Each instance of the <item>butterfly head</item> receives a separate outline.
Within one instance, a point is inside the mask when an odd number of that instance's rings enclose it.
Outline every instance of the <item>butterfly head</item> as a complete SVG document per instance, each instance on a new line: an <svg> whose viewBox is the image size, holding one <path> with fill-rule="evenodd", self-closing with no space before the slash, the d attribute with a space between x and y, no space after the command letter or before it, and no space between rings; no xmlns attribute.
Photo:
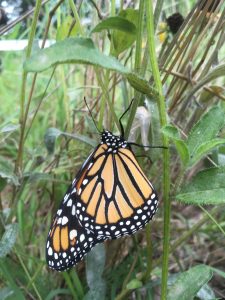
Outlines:
<svg viewBox="0 0 225 300"><path fill-rule="evenodd" d="M119 147L120 148L127 148L128 146L128 142L121 136L117 136L110 132L111 131L104 130L101 136L101 144L106 144L108 147L108 152L118 153L117 152Z"/></svg>

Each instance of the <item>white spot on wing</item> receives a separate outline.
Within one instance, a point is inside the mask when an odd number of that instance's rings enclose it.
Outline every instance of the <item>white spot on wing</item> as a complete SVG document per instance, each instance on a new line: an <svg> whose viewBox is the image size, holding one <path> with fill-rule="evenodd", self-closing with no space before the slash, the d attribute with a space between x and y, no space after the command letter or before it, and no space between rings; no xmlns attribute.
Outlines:
<svg viewBox="0 0 225 300"><path fill-rule="evenodd" d="M80 238L80 242L83 242L85 239L85 235L83 234L81 234Z"/></svg>
<svg viewBox="0 0 225 300"><path fill-rule="evenodd" d="M62 212L62 209L60 209L57 211L57 215L60 216Z"/></svg>
<svg viewBox="0 0 225 300"><path fill-rule="evenodd" d="M68 219L65 215L62 219L62 225L64 225L68 223Z"/></svg>
<svg viewBox="0 0 225 300"><path fill-rule="evenodd" d="M51 247L49 247L48 252L49 257L50 256L53 255L53 251Z"/></svg>
<svg viewBox="0 0 225 300"><path fill-rule="evenodd" d="M72 215L75 215L76 213L76 209L74 204L72 207Z"/></svg>
<svg viewBox="0 0 225 300"><path fill-rule="evenodd" d="M84 185L86 185L88 183L88 179L84 179L83 184Z"/></svg>
<svg viewBox="0 0 225 300"><path fill-rule="evenodd" d="M67 201L67 205L68 207L72 206L72 199L69 199L68 203Z"/></svg>
<svg viewBox="0 0 225 300"><path fill-rule="evenodd" d="M77 232L74 228L73 230L71 230L69 234L70 238L70 240L72 240L77 236Z"/></svg>

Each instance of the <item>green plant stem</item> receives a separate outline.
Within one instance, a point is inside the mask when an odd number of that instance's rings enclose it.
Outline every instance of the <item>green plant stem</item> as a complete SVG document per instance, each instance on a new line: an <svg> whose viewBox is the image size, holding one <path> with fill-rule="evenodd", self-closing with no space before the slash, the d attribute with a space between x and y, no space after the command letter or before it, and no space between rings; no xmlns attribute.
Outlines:
<svg viewBox="0 0 225 300"><path fill-rule="evenodd" d="M123 8L124 2L124 0L120 0L120 10L124 9Z"/></svg>
<svg viewBox="0 0 225 300"><path fill-rule="evenodd" d="M153 251L152 247L151 234L151 228L150 224L147 224L146 229L146 233L147 249L147 269L144 276L143 280L146 282L149 278L152 270L152 262L153 264L152 257L153 257L152 254L152 249Z"/></svg>
<svg viewBox="0 0 225 300"><path fill-rule="evenodd" d="M143 74L142 70L144 67L141 63L142 45L142 41L144 22L144 12L145 14L144 7L144 1L146 0L140 0L139 9L138 23L137 28L138 28L136 44L135 61L135 69L136 73ZM136 112L138 106L141 98L141 94L139 92L135 91L135 101L133 102L128 121L125 131L125 137L128 138L131 128Z"/></svg>
<svg viewBox="0 0 225 300"><path fill-rule="evenodd" d="M115 0L111 0L111 16L115 16L116 12L116 5Z"/></svg>
<svg viewBox="0 0 225 300"><path fill-rule="evenodd" d="M63 274L62 274L66 283L70 290L74 300L78 300L79 298L73 284L69 274L68 272L63 272Z"/></svg>
<svg viewBox="0 0 225 300"><path fill-rule="evenodd" d="M212 215L211 213L206 210L203 206L199 205L199 206L205 213L212 221L217 226L224 236L225 236L225 232L222 227L216 220Z"/></svg>
<svg viewBox="0 0 225 300"><path fill-rule="evenodd" d="M42 300L42 298L34 282L33 282L31 277L25 265L24 264L22 259L18 253L17 252L17 256L23 269L24 269L25 273L29 280L29 281L31 284L36 294L38 299L41 300Z"/></svg>
<svg viewBox="0 0 225 300"><path fill-rule="evenodd" d="M19 144L18 153L17 159L15 165L15 170L17 174L20 170L22 170L23 158L24 137L25 128L26 122L26 118L24 113L25 109L25 100L26 88L27 76L29 74L25 71L23 71L22 76L22 80L20 96L20 116L19 120L21 127ZM40 9L42 4L42 0L37 0L34 12L34 16L32 20L31 29L28 41L28 45L26 51L25 58L29 58L31 54L32 49L32 45L34 40Z"/></svg>
<svg viewBox="0 0 225 300"><path fill-rule="evenodd" d="M79 29L80 34L83 36L85 35L84 30L81 24L78 12L76 8L76 6L73 0L69 0L69 3L72 11L74 15L74 17L77 23L77 25Z"/></svg>
<svg viewBox="0 0 225 300"><path fill-rule="evenodd" d="M158 23L159 19L162 9L164 0L157 0L157 1L154 13L154 27L156 30Z"/></svg>
<svg viewBox="0 0 225 300"><path fill-rule="evenodd" d="M164 208L164 229L163 252L162 279L162 284L161 299L166 299L167 289L168 269L169 251L170 229L170 225L171 205L169 197L170 187L169 161L169 149L164 150L163 157L163 186ZM167 126L166 108L165 101L163 94L162 86L155 49L154 34L154 25L153 6L151 0L146 0L146 9L147 19L146 17L147 27L148 43L149 55L152 71L156 87L159 94L157 101L160 119L161 127ZM168 148L169 144L168 138L166 136L162 135L163 146Z"/></svg>

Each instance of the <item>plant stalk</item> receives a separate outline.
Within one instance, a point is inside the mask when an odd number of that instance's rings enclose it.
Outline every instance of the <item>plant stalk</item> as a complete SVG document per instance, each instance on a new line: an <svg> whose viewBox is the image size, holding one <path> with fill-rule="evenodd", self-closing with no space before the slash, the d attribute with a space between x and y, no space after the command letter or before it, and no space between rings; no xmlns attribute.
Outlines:
<svg viewBox="0 0 225 300"><path fill-rule="evenodd" d="M169 159L169 150L165 149L163 155L163 186L164 208L164 229L163 252L162 279L161 294L161 300L166 299L167 291L168 268L169 252L170 229L170 225L171 205L169 197L170 187ZM163 93L162 85L160 75L156 54L155 49L156 49L154 39L154 23L153 8L153 4L151 0L146 0L146 16L148 44L149 55L152 71L152 73L157 90L159 94L157 101L160 119L161 128L167 125L167 118L165 100ZM168 148L169 144L168 138L166 136L162 135L163 146Z"/></svg>
<svg viewBox="0 0 225 300"><path fill-rule="evenodd" d="M17 159L15 165L15 172L17 173L22 170L23 160L24 135L25 131L26 120L25 111L25 103L26 87L27 77L28 73L25 71L23 71L22 76L22 82L20 96L20 118L19 120L21 127L19 145ZM26 51L25 58L29 58L31 54L32 48L33 43L34 39L39 15L42 2L41 0L37 0L34 12L34 16L32 20L31 29L29 37L28 44Z"/></svg>
<svg viewBox="0 0 225 300"><path fill-rule="evenodd" d="M141 65L142 51L142 39L143 35L144 19L144 12L145 14L144 7L144 1L146 0L140 0L139 9L138 23L137 30L138 28L137 35L136 45L135 60L135 71L140 74L142 74L142 70L145 66ZM139 92L135 91L135 100L132 105L128 121L125 132L125 137L128 138L131 128L136 112L138 106L141 98L141 94Z"/></svg>

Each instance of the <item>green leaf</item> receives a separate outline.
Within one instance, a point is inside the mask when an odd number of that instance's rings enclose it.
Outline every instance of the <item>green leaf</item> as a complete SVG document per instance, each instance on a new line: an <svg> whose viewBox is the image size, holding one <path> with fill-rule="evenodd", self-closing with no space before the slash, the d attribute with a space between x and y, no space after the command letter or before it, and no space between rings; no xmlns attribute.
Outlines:
<svg viewBox="0 0 225 300"><path fill-rule="evenodd" d="M14 292L11 288L7 287L0 289L0 299L3 300L7 299L8 297L13 295L14 293Z"/></svg>
<svg viewBox="0 0 225 300"><path fill-rule="evenodd" d="M16 223L12 223L14 224L9 224L5 226L5 231L0 242L0 258L2 258L6 256L11 250L14 245L15 244L18 233L18 224Z"/></svg>
<svg viewBox="0 0 225 300"><path fill-rule="evenodd" d="M201 117L201 118L194 126L189 134L187 141L186 141L189 151L191 157L194 157L196 151L199 147L200 146L206 142L216 137L222 127L224 126L225 122L225 112L222 107L216 106L214 107L213 107Z"/></svg>
<svg viewBox="0 0 225 300"><path fill-rule="evenodd" d="M205 104L205 106L207 102L211 103L212 99L212 93L210 91L203 89L199 98L198 101L201 104ZM224 93L225 91L225 89L223 87L216 85L210 85L212 86L208 86L214 93L218 95Z"/></svg>
<svg viewBox="0 0 225 300"><path fill-rule="evenodd" d="M177 128L171 125L166 125L168 126L163 127L162 131L164 135L165 135L172 140L175 145L177 150L184 165L185 165L188 163L189 159L189 152L186 144L180 137L180 136L179 132Z"/></svg>
<svg viewBox="0 0 225 300"><path fill-rule="evenodd" d="M83 135L75 134L74 133L72 134L64 132L62 132L62 135L76 140L83 142L93 147L96 147L98 143L98 141L96 141Z"/></svg>
<svg viewBox="0 0 225 300"><path fill-rule="evenodd" d="M44 142L49 154L53 154L54 152L56 139L61 135L61 131L56 128L48 128L45 134L44 138Z"/></svg>
<svg viewBox="0 0 225 300"><path fill-rule="evenodd" d="M18 125L13 124L9 124L5 126L0 130L0 133L6 133L13 132L19 129L20 127L20 125L16 124Z"/></svg>
<svg viewBox="0 0 225 300"><path fill-rule="evenodd" d="M6 259L0 259L0 266L1 278L3 278L3 277L7 280L9 287L13 290L13 294L9 296L8 297L9 300L15 300L13 299L20 300L25 300L25 296L23 294L22 290L18 287L16 282L14 281L16 280L15 273L15 269L16 271L15 267L12 273L7 263L8 262L4 260ZM16 294L16 299L15 297Z"/></svg>
<svg viewBox="0 0 225 300"><path fill-rule="evenodd" d="M122 32L121 30L114 30L112 34L112 40L114 48L115 55L117 56L121 53L127 49L135 42L136 38L136 34L138 23L138 10L130 9L131 8L124 10L120 11L119 16L120 17L127 20L128 22L133 23L133 24L135 28L135 32L131 32L130 30L130 33L126 32Z"/></svg>
<svg viewBox="0 0 225 300"><path fill-rule="evenodd" d="M110 17L100 22L92 31L92 33L99 32L103 30L117 30L127 33L125 34L136 35L136 26L131 22L119 16L114 16L116 17Z"/></svg>
<svg viewBox="0 0 225 300"><path fill-rule="evenodd" d="M212 168L204 170L200 172L192 179L190 183L181 188L180 192L176 195L176 199L182 202L186 203L199 205L204 204L225 204L225 167L220 168Z"/></svg>
<svg viewBox="0 0 225 300"><path fill-rule="evenodd" d="M132 279L126 286L127 289L130 290L139 288L143 286L142 282L140 280L136 279Z"/></svg>
<svg viewBox="0 0 225 300"><path fill-rule="evenodd" d="M169 288L167 299L170 300L189 300L194 298L203 285L204 285L212 278L213 274L211 268L205 265L199 265L192 268L191 268L187 271L180 274L173 285Z"/></svg>
<svg viewBox="0 0 225 300"><path fill-rule="evenodd" d="M56 139L60 136L63 136L78 140L95 147L97 143L94 140L82 135L76 134L72 134L65 132L63 132L56 128L48 128L45 134L44 139L45 145L50 155L51 154L54 152Z"/></svg>
<svg viewBox="0 0 225 300"><path fill-rule="evenodd" d="M224 77L225 71L225 64L220 64L220 65L214 68L209 72L208 72L206 76L198 81L198 83L196 83L193 89L188 93L183 101L185 102L186 99L190 99L194 94L194 93L200 89L205 85L220 77Z"/></svg>
<svg viewBox="0 0 225 300"><path fill-rule="evenodd" d="M90 291L85 295L84 299L86 300L90 300L94 299L103 300L105 299L106 283L104 279L102 278L102 274L104 269L105 261L105 251L104 244L99 244L87 255L86 264L86 273L87 281Z"/></svg>
<svg viewBox="0 0 225 300"><path fill-rule="evenodd" d="M1 164L0 173L0 179L1 177L0 186L0 191L2 190L7 182L8 181L14 185L17 186L19 186L18 176L17 178L14 174L14 168L10 161L5 159L6 158L0 157L0 166Z"/></svg>
<svg viewBox="0 0 225 300"><path fill-rule="evenodd" d="M74 21L75 21L73 17L71 16L67 16L63 21L60 27L58 28L56 38L57 41L63 40L68 37L68 34L71 37L76 36L79 32L79 26L77 26L77 21L75 24ZM73 26L72 31L71 28L72 26ZM74 26L73 24L74 22ZM70 31L71 29L71 32Z"/></svg>
<svg viewBox="0 0 225 300"><path fill-rule="evenodd" d="M206 284L203 286L202 287L197 294L197 297L201 300L211 300L216 299L215 295L213 291L209 285L207 284ZM212 268L211 269L212 271Z"/></svg>
<svg viewBox="0 0 225 300"><path fill-rule="evenodd" d="M212 271L216 273L220 276L224 278L225 280L225 272L219 269L211 267Z"/></svg>
<svg viewBox="0 0 225 300"><path fill-rule="evenodd" d="M86 64L104 68L112 70L117 72L125 76L133 87L140 92L144 93L150 97L154 96L156 99L157 94L147 81L135 74L134 74L121 64L115 57L111 56L107 56L100 52L94 45L92 40L88 38L69 38L62 41L56 43L48 48L39 50L37 54L30 56L32 57L25 61L24 68L27 72L40 72L45 70L53 66L60 64L68 63L81 64Z"/></svg>
<svg viewBox="0 0 225 300"><path fill-rule="evenodd" d="M46 300L56 299L56 296L61 295L69 295L71 294L69 290L70 289L65 289L60 288L52 290L51 290L45 299Z"/></svg>
<svg viewBox="0 0 225 300"><path fill-rule="evenodd" d="M88 38L67 38L66 40L60 41L49 47L41 50L30 58L26 60L24 65L24 69L29 72L38 72L43 71L49 68L58 64L69 63L73 63L86 64L101 67L108 69L117 71L126 74L128 71L117 59L111 56L107 56L101 53L95 46L92 40Z"/></svg>
<svg viewBox="0 0 225 300"><path fill-rule="evenodd" d="M138 91L142 93L147 95L152 98L152 97L154 97L153 99L156 101L158 97L158 94L156 90L149 85L149 84L146 80L134 73L130 73L126 74L126 77L132 87L133 87Z"/></svg>
<svg viewBox="0 0 225 300"><path fill-rule="evenodd" d="M217 138L215 139L213 139L202 144L195 150L194 155L191 159L190 164L191 165L192 165L198 161L205 155L209 153L210 151L219 146L225 144L225 139L221 139Z"/></svg>

